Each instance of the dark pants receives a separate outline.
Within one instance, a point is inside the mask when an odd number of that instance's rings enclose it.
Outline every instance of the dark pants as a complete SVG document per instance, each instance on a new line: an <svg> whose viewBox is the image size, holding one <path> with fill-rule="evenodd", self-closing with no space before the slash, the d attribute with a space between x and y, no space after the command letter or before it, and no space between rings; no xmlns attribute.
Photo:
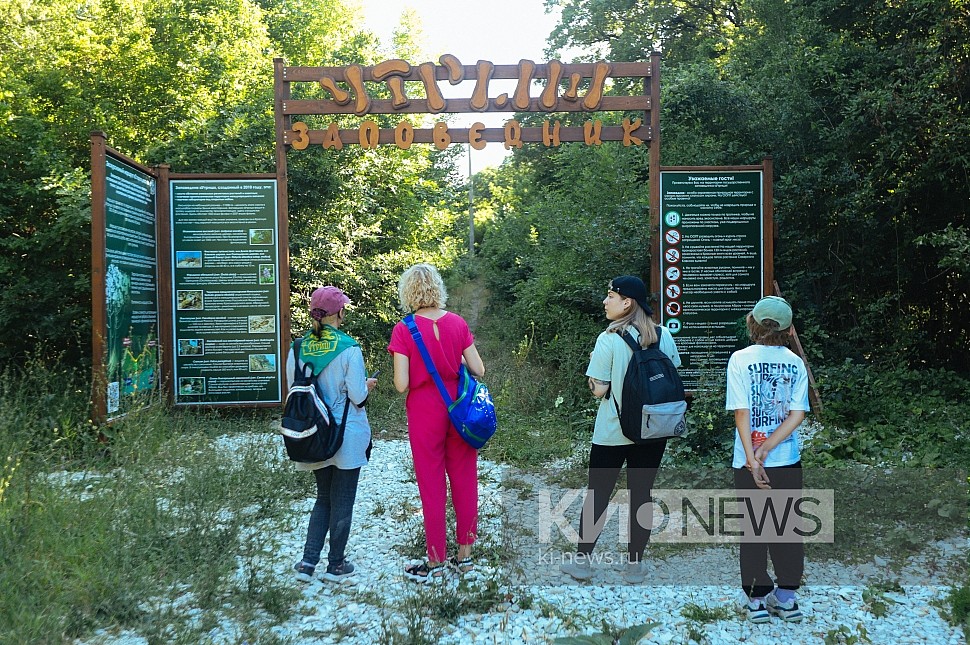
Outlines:
<svg viewBox="0 0 970 645"><path fill-rule="evenodd" d="M767 571L767 562L770 555L778 587L783 589L794 590L799 588L804 570L804 546L803 542L785 543L755 543L742 541L740 545L740 571L742 588L749 598L763 597L774 589L775 583ZM781 467L770 467L765 469L772 491L783 489L801 490L803 486L803 476L801 462ZM746 468L734 469L735 488L739 491L758 489L751 474Z"/></svg>
<svg viewBox="0 0 970 645"><path fill-rule="evenodd" d="M628 548L630 561L639 561L649 540L652 518L651 492L666 445L666 439L646 444L634 444L615 446L592 445L590 454L588 490L580 518L580 539L577 549L578 553L587 555L591 554L605 522L605 514L622 466L627 463L627 485L629 497L630 537ZM591 516L594 520L589 527L584 520ZM642 521L637 521L643 505Z"/></svg>
<svg viewBox="0 0 970 645"><path fill-rule="evenodd" d="M349 537L353 510L360 472L360 468L345 470L338 469L334 465L312 471L316 479L317 497L310 518L304 550L303 561L314 566L319 562L321 553L328 531L330 535L330 545L327 562L332 565L340 564L345 559L345 550Z"/></svg>

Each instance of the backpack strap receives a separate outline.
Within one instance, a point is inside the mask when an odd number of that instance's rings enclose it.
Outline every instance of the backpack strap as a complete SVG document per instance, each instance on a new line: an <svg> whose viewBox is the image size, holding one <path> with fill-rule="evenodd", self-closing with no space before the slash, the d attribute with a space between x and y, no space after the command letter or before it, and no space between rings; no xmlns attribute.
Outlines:
<svg viewBox="0 0 970 645"><path fill-rule="evenodd" d="M295 362L296 360L295 381L300 380L302 385L308 385L312 382L320 400L324 402L324 398L316 381L313 377L313 369L311 365L301 361L299 356L302 342L302 336L295 339L293 347ZM345 428L350 404L349 391L346 397L344 409L340 426L341 430ZM309 367L309 373L306 372Z"/></svg>
<svg viewBox="0 0 970 645"><path fill-rule="evenodd" d="M643 349L627 330L623 330L621 337L631 349L634 353ZM657 339L649 348L659 348L661 336L661 328L658 324L655 328ZM618 417L620 416L621 412L616 398L613 393L612 383L611 385L610 396L613 401Z"/></svg>
<svg viewBox="0 0 970 645"><path fill-rule="evenodd" d="M442 379L435 366L421 334L416 324L413 314L409 314L403 320L408 329L423 360L427 370L432 377L447 408L450 409L453 404L453 399L449 394Z"/></svg>

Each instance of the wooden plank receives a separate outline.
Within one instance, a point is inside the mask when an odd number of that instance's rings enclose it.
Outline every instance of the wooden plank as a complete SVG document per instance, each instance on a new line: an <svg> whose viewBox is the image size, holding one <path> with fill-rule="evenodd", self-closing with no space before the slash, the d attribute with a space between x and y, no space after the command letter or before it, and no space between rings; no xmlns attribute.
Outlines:
<svg viewBox="0 0 970 645"><path fill-rule="evenodd" d="M304 82L317 82L326 75L338 82L346 82L345 67L282 67L281 78L283 83ZM651 62L620 62L610 64L609 78L627 78L648 77L652 74ZM594 63L580 63L578 64L564 64L562 74L565 79L574 72L588 78L593 76ZM519 66L515 65L494 65L491 79L519 79ZM532 77L536 79L548 79L550 65L546 63L536 64ZM462 65L465 82L475 82L477 78L477 65ZM435 79L444 81L448 80L448 69L439 64L435 64ZM400 76L407 81L422 81L417 71L418 65L411 65L411 72ZM385 82L374 80L372 71L374 66L362 66L363 80L367 82Z"/></svg>
<svg viewBox="0 0 970 645"><path fill-rule="evenodd" d="M105 290L106 268L106 135L102 132L92 132L90 136L91 140L91 282L92 304L92 417L95 423L103 423L107 417L107 381L105 368L107 307Z"/></svg>
<svg viewBox="0 0 970 645"><path fill-rule="evenodd" d="M174 338L172 300L172 255L170 202L171 197L170 182L172 177L169 164L161 164L158 169L156 197L156 242L159 302L158 303L159 327L159 361L162 369L160 374L162 391L167 404L174 403L174 368L177 350Z"/></svg>
<svg viewBox="0 0 970 645"><path fill-rule="evenodd" d="M661 270L658 264L660 255L660 164L661 160L660 153L660 64L661 56L659 52L653 52L651 56L651 77L644 81L645 85L644 91L651 106L657 106L658 109L645 109L644 122L650 124L650 131L656 135L650 138L650 144L648 168L649 220L648 224L650 233L649 251L650 257L650 274L649 281L651 293L657 294L659 304L661 285ZM664 311L654 312L658 321L664 319Z"/></svg>
<svg viewBox="0 0 970 645"><path fill-rule="evenodd" d="M568 101L560 97L556 109L548 110L541 108L537 97L530 98L529 108L523 110L512 105L511 98L504 104L499 107L496 98L490 98L488 106L485 110L475 110L470 106L471 98L445 99L445 108L438 113L442 114L457 113L513 113L520 112L551 113L562 113L620 111L650 111L652 103L650 96L604 96L597 110L590 111L583 107L582 98L574 102ZM287 100L282 102L281 111L282 115L320 115L355 114L355 107L353 102L343 105L327 100ZM364 116L372 114L435 114L429 109L427 98L413 98L407 106L396 108L389 99L372 99Z"/></svg>

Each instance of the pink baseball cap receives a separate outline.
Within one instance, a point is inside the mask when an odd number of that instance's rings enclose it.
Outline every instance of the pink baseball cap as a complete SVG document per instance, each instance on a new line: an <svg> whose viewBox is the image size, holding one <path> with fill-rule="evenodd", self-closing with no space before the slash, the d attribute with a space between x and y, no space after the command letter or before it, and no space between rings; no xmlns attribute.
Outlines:
<svg viewBox="0 0 970 645"><path fill-rule="evenodd" d="M348 296L338 288L334 286L325 286L316 289L311 296L310 304L311 314L315 310L322 310L322 316L329 316L337 314L342 308L351 302Z"/></svg>

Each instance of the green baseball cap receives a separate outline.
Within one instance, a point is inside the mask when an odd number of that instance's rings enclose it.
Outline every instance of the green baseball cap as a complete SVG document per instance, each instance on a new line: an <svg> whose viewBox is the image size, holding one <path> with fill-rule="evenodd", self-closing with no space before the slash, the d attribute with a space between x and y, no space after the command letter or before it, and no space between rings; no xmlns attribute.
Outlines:
<svg viewBox="0 0 970 645"><path fill-rule="evenodd" d="M766 296L756 303L751 313L752 317L760 324L765 320L772 320L778 323L780 331L790 327L792 322L792 309L788 302L783 298L776 296Z"/></svg>

